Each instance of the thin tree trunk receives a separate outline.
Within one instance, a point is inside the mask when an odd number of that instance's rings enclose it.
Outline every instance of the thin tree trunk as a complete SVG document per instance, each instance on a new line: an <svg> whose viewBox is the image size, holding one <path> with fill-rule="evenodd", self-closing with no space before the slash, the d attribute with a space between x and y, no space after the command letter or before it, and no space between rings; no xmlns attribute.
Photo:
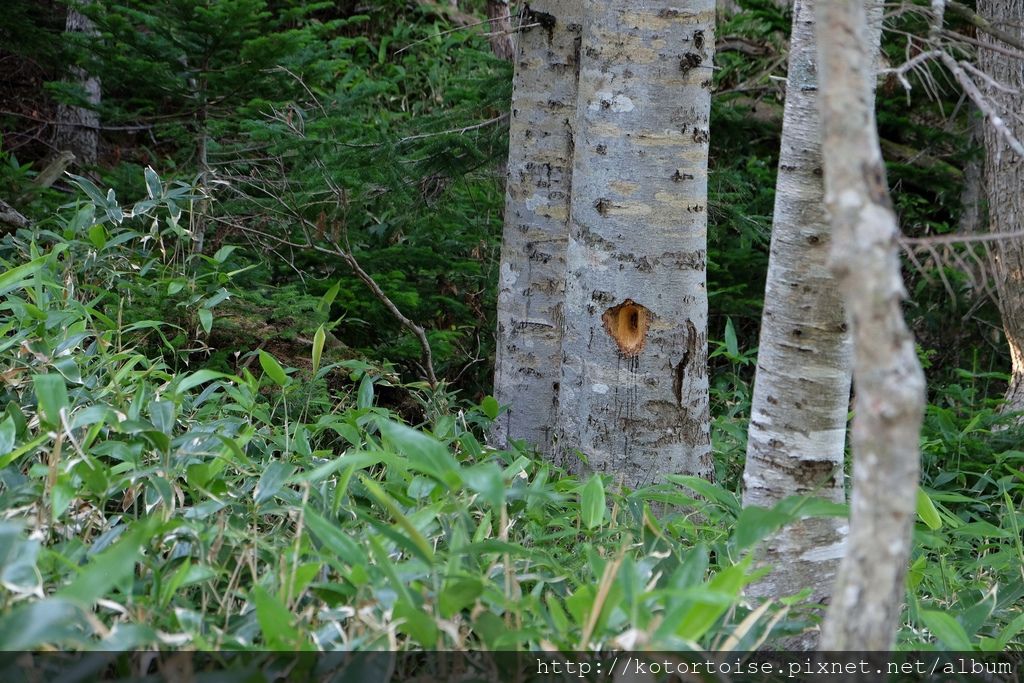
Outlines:
<svg viewBox="0 0 1024 683"><path fill-rule="evenodd" d="M631 3L594 0L588 5L581 62L570 233L567 260L566 300L559 412L559 452L572 470L609 472L624 485L634 487L654 482L664 473L688 473L710 478L713 473L709 438L706 263L707 169L715 0Z"/></svg>
<svg viewBox="0 0 1024 683"><path fill-rule="evenodd" d="M549 453L558 391L564 295L565 259L572 181L573 131L571 122L576 110L582 1L536 0L522 19L523 24L541 24L522 31L519 37L512 104L505 214L499 278L497 350L494 397L509 409L496 422L492 439L503 448L510 439L523 439Z"/></svg>
<svg viewBox="0 0 1024 683"><path fill-rule="evenodd" d="M833 226L831 265L844 294L853 337L856 398L852 434L854 483L848 543L822 633L821 646L827 650L888 650L892 647L900 613L916 503L916 490L919 473L919 440L924 402L924 379L911 334L903 318L901 302L905 295L897 246L898 226L890 199L875 123L872 92L873 74L869 21L862 2L828 2L818 4L818 42L821 73L823 156L827 206Z"/></svg>
<svg viewBox="0 0 1024 683"><path fill-rule="evenodd" d="M74 154L79 164L86 166L96 165L98 155L99 133L99 115L96 109L101 101L101 83L98 77L90 75L83 69L77 66L70 69L71 79L84 91L89 107L60 104L57 109L54 146L59 151L69 151ZM92 21L76 9L76 5L72 4L68 8L65 32L70 33L82 33L96 36L97 31ZM79 6L89 5L92 0L79 0Z"/></svg>
<svg viewBox="0 0 1024 683"><path fill-rule="evenodd" d="M769 264L744 473L744 505L770 507L790 495L813 494L837 502L845 502L844 465L846 427L850 394L851 348L844 308L836 281L827 265L831 230L825 213L821 158L814 0L795 1ZM844 542L846 522L833 518L812 517L788 525L763 544L760 561L773 567L771 573L747 589L756 598L780 597L811 588L810 603L824 603L830 595ZM791 648L813 648L815 634L811 631L787 645Z"/></svg>
<svg viewBox="0 0 1024 683"><path fill-rule="evenodd" d="M1009 347L1011 359L1011 382L1006 394L1005 410L1024 411L1024 240L1003 240L997 245L995 267L997 290L1004 331ZM1011 150L1006 140L991 125L984 125L983 135L986 157L984 169L990 229L994 232L1012 232L1020 230L1024 220L1024 160ZM1019 119L1024 107L1024 67L1020 60L995 50L980 49L978 62L985 73L1009 87L1011 91L990 89L988 95L1004 122L1018 139L1024 138L1024 126ZM1024 0L978 0L978 13L991 24L1009 33L1015 38L1024 40ZM987 33L979 33L980 40L1005 46Z"/></svg>
<svg viewBox="0 0 1024 683"><path fill-rule="evenodd" d="M486 7L488 19L488 39L495 56L506 61L512 61L515 55L515 36L512 29L509 0L487 0Z"/></svg>

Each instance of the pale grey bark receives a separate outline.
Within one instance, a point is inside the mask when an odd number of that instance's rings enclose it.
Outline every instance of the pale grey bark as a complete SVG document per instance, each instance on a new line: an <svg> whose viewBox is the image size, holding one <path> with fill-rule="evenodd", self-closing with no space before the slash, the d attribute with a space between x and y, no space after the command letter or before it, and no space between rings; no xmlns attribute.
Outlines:
<svg viewBox="0 0 1024 683"><path fill-rule="evenodd" d="M609 472L623 485L634 487L654 482L664 473L687 473L711 478L707 361L706 233L708 131L714 42L715 0L624 2L594 0L587 5L581 63L567 267L566 296L557 449L571 470Z"/></svg>
<svg viewBox="0 0 1024 683"><path fill-rule="evenodd" d="M89 74L80 67L71 67L70 72L71 80L84 91L89 106L83 107L73 105L59 104L56 115L56 129L54 145L58 151L70 151L80 164L87 166L95 165L98 157L99 133L99 115L96 110L101 100L101 84L99 78ZM69 5L65 29L67 33L82 33L96 35L97 31L92 21L76 9L76 5ZM88 5L93 0L79 0L78 6Z"/></svg>
<svg viewBox="0 0 1024 683"><path fill-rule="evenodd" d="M510 124L510 144L504 225L499 278L497 350L494 397L509 409L496 422L492 439L502 447L511 439L523 439L549 453L558 391L565 271L565 255L572 185L573 126L576 106L582 8L582 1L539 0L531 3L522 24L538 24L519 33Z"/></svg>
<svg viewBox="0 0 1024 683"><path fill-rule="evenodd" d="M844 308L835 278L828 267L831 228L825 215L821 157L814 0L795 0L768 273L744 473L744 505L770 507L790 495L815 495L837 502L845 501L844 472L845 437L850 394L851 348ZM810 603L824 603L831 593L847 530L845 519L812 517L788 525L763 543L758 561L773 567L771 573L748 588L748 594L757 598L781 597L811 588ZM787 645L792 648L813 646L813 632Z"/></svg>
<svg viewBox="0 0 1024 683"><path fill-rule="evenodd" d="M1011 355L1011 382L1006 394L1006 410L1024 411L1024 240L1002 240L996 248L995 277L1003 327ZM985 125L982 134L986 155L984 171L990 229L994 232L1015 232L1024 228L1024 158L1012 150L1006 138L991 125ZM979 49L979 65L986 74L1007 86L1009 90L990 88L988 95L993 107L1009 130L1019 140L1024 138L1024 122L1021 118L1024 107L1024 62L1003 52L987 49ZM991 25L1001 30L1017 41L1024 39L1024 0L978 0L978 13ZM1008 47L987 33L981 32L978 39L1004 47Z"/></svg>
<svg viewBox="0 0 1024 683"><path fill-rule="evenodd" d="M889 650L893 644L901 608L916 505L916 490L919 473L919 439L924 403L924 379L912 336L903 318L901 302L905 295L897 246L898 226L889 195L872 106L872 52L865 6L858 2L821 2L817 9L826 203L834 229L830 263L843 291L853 337L856 396L852 438L854 479L849 537L820 643L825 650Z"/></svg>

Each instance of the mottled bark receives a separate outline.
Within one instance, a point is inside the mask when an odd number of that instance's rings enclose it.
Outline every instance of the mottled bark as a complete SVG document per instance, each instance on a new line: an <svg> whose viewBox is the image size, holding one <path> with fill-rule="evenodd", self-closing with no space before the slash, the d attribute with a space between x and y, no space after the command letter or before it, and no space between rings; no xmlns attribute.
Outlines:
<svg viewBox="0 0 1024 683"><path fill-rule="evenodd" d="M565 255L572 184L573 120L576 108L582 1L539 0L530 4L529 13L521 18L523 24L542 24L522 31L519 35L511 115L505 215L499 277L497 351L494 397L509 409L495 423L493 440L502 447L511 439L523 439L549 453L557 403L564 294Z"/></svg>
<svg viewBox="0 0 1024 683"><path fill-rule="evenodd" d="M1011 382L1006 394L1006 410L1024 412L1024 240L1019 239L1001 241L996 248L995 277L1003 327L1011 355ZM984 171L990 229L994 232L1017 232L1024 226L1024 160L1010 148L1005 138L990 125L985 125L982 134L986 155ZM1017 139L1024 139L1024 125L1020 116L1024 109L1024 62L1005 53L987 49L979 49L979 66L989 75L1010 88L1012 92L990 88L988 94L994 108ZM978 0L978 12L986 20L1018 41L1024 38L1024 0ZM987 33L980 33L979 40L1008 47Z"/></svg>
<svg viewBox="0 0 1024 683"><path fill-rule="evenodd" d="M79 164L87 166L95 165L98 157L99 131L99 115L96 110L101 100L101 86L100 79L87 73L84 69L76 66L70 69L70 78L85 94L85 99L89 106L85 107L66 104L59 104L56 115L56 130L54 142L55 148L60 151L68 151L74 154ZM95 35L97 31L92 21L76 9L76 5L69 5L65 29L67 33L81 33ZM93 0L79 0L79 5L88 5Z"/></svg>
<svg viewBox="0 0 1024 683"><path fill-rule="evenodd" d="M744 473L744 505L770 507L790 495L813 494L837 502L845 502L844 471L845 436L850 393L851 349L844 308L836 281L827 264L831 229L825 214L821 156L814 0L795 0L768 273ZM758 598L786 596L810 587L809 602L822 604L831 593L847 529L845 519L812 517L788 525L763 543L759 560L773 568L766 577L748 588L748 594ZM810 632L788 647L812 647L815 636Z"/></svg>
<svg viewBox="0 0 1024 683"><path fill-rule="evenodd" d="M609 472L630 488L651 483L667 472L711 477L707 363L706 227L708 130L714 42L715 0L631 3L595 0L588 5L581 62L569 245L557 449L572 470Z"/></svg>
<svg viewBox="0 0 1024 683"><path fill-rule="evenodd" d="M889 195L872 106L872 52L865 6L859 2L820 2L817 12L826 202L833 228L831 264L844 296L853 337L856 394L855 416L851 433L854 477L849 537L820 643L825 650L887 650L893 646L905 587L919 472L919 440L924 402L924 378L900 304L905 295L897 246L898 226Z"/></svg>

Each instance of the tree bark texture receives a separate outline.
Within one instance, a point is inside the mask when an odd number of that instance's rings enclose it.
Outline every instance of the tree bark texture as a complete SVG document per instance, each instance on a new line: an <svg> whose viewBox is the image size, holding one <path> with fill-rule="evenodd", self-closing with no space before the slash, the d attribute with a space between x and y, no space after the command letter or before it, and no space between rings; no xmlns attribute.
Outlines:
<svg viewBox="0 0 1024 683"><path fill-rule="evenodd" d="M924 380L913 339L902 315L901 302L905 295L897 246L898 225L890 200L873 112L873 60L869 25L864 3L847 0L822 2L817 7L826 203L833 227L831 265L843 291L853 337L856 396L852 437L854 478L848 543L823 629L821 647L826 650L891 650L904 595L919 472L919 439L924 403Z"/></svg>
<svg viewBox="0 0 1024 683"><path fill-rule="evenodd" d="M770 507L790 495L814 494L836 502L845 502L844 465L846 426L850 394L851 348L845 312L837 284L827 264L832 232L825 212L821 152L814 0L795 0L768 273L744 473L744 505ZM760 561L773 567L772 572L748 588L748 594L758 598L780 597L811 588L810 602L824 602L831 592L845 538L846 520L816 517L803 519L787 526L762 544Z"/></svg>
<svg viewBox="0 0 1024 683"><path fill-rule="evenodd" d="M1006 394L1006 410L1024 411L1024 240L1016 238L999 242L996 250L995 277L1004 330L1011 356L1011 382ZM984 174L987 191L989 224L992 232L1015 232L1024 229L1024 160L1012 151L1004 138L990 125L984 125L982 134L986 156ZM1024 108L1024 62L1005 53L982 48L978 52L980 66L984 72L1009 88L1011 92L989 88L987 94L1006 125L1018 139L1024 138L1024 123L1020 120ZM978 0L978 13L993 25L1020 39L1024 39L1024 0ZM979 32L979 39L1005 48L1009 47L986 33Z"/></svg>
<svg viewBox="0 0 1024 683"><path fill-rule="evenodd" d="M486 9L488 20L488 37L491 48L497 58L507 61L512 61L515 56L515 35L512 29L509 0L487 0Z"/></svg>
<svg viewBox="0 0 1024 683"><path fill-rule="evenodd" d="M710 94L714 45L715 0L623 2L589 1L584 30L576 128L559 413L559 453L570 470L608 472L629 488L651 483L667 472L711 477L707 361L706 230Z"/></svg>
<svg viewBox="0 0 1024 683"><path fill-rule="evenodd" d="M70 77L85 93L89 107L59 104L56 115L57 120L54 146L58 151L65 150L74 154L79 164L87 166L95 165L98 157L99 129L99 116L96 108L101 102L101 83L98 77L89 75L84 69L76 66L70 69ZM73 3L68 8L65 32L72 33L97 34L96 29L92 21L77 10ZM80 5L88 5L92 0L80 0Z"/></svg>
<svg viewBox="0 0 1024 683"><path fill-rule="evenodd" d="M582 1L539 0L531 3L522 24L541 24L524 30L519 34L510 125L510 144L504 225L499 280L495 398L509 409L497 420L492 437L498 446L505 447L510 439L523 439L549 453L557 404L564 295L565 257L572 185L573 125L576 107L582 9Z"/></svg>

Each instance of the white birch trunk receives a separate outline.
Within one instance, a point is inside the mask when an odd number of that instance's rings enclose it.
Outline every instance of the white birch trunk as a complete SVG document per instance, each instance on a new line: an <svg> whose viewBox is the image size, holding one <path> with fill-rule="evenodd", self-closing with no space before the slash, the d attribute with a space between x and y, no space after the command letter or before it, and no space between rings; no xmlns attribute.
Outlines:
<svg viewBox="0 0 1024 683"><path fill-rule="evenodd" d="M558 450L571 470L608 472L629 488L651 483L666 473L687 473L711 478L707 360L706 240L708 131L714 42L715 0L620 2L594 0L587 5L581 62L566 289Z"/></svg>
<svg viewBox="0 0 1024 683"><path fill-rule="evenodd" d="M582 1L539 0L531 4L521 23L538 24L519 33L510 126L510 143L504 229L500 263L495 398L509 409L496 422L492 439L503 448L510 439L523 439L549 453L558 391L565 271L565 255L572 185L573 126L576 107Z"/></svg>
<svg viewBox="0 0 1024 683"><path fill-rule="evenodd" d="M995 277L1004 332L1009 346L1011 360L1011 382L1006 394L1006 410L1024 412L1024 240L1018 239L1001 241L996 248ZM984 170L990 228L992 232L1015 232L1024 229L1024 159L1012 151L1004 137L992 126L985 124L982 133L986 154ZM988 94L1004 123L1019 140L1024 138L1024 125L1020 118L1024 108L1024 61L1001 52L982 48L978 52L980 66L985 73L1009 87L1013 92L990 89ZM978 0L978 13L992 24L1018 38L1024 39L1024 0ZM983 32L979 32L979 40L1010 48Z"/></svg>
<svg viewBox="0 0 1024 683"><path fill-rule="evenodd" d="M856 398L852 434L854 483L847 549L822 631L822 650L887 650L892 648L902 603L916 504L916 490L919 473L919 439L924 403L924 379L911 334L903 318L901 302L905 295L897 246L898 227L889 196L872 106L872 58L867 17L863 3L847 1L819 3L817 39L821 69L823 152L827 206L833 226L832 267L844 294L853 337Z"/></svg>
<svg viewBox="0 0 1024 683"><path fill-rule="evenodd" d="M62 104L58 105L56 116L56 129L54 145L58 151L69 151L74 154L79 164L86 166L96 165L98 155L99 129L99 115L95 108L101 103L101 83L98 77L89 75L86 71L78 67L72 67L70 71L71 79L85 91L87 101L91 107L81 107ZM97 34L96 29L92 21L78 11L73 4L68 7L65 31L69 33ZM79 0L79 5L88 5L92 0Z"/></svg>
<svg viewBox="0 0 1024 683"><path fill-rule="evenodd" d="M817 495L839 503L845 501L844 466L846 427L850 393L851 349L845 312L837 284L827 264L831 230L824 208L815 35L815 0L795 0L793 24L768 273L744 473L744 505L770 507L790 495ZM758 598L780 597L811 588L810 603L825 602L831 591L844 543L846 521L821 517L804 519L787 526L763 543L759 560L773 567L771 574L748 588L748 594ZM814 645L812 633L800 643L790 643L790 647Z"/></svg>

